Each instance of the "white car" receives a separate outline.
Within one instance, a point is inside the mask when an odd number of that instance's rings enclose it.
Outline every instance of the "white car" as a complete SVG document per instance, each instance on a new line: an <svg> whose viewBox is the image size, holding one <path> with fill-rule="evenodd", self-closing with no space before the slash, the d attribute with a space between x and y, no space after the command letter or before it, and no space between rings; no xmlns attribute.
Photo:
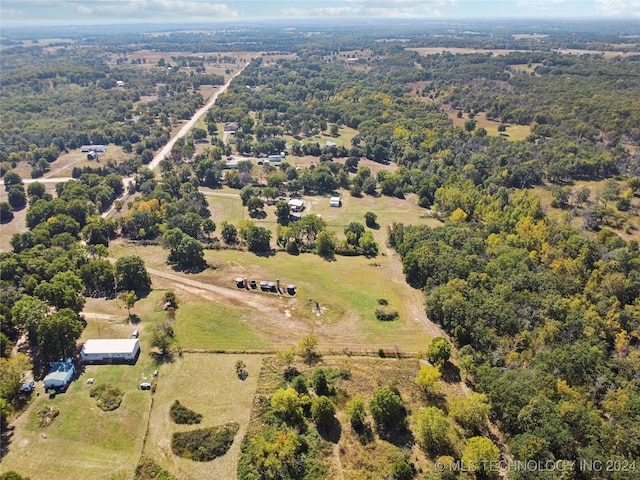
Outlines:
<svg viewBox="0 0 640 480"><path fill-rule="evenodd" d="M19 388L18 392L21 393L29 393L33 391L35 387L35 382L33 379L26 382Z"/></svg>
<svg viewBox="0 0 640 480"><path fill-rule="evenodd" d="M139 384L141 390L147 390L151 389L152 384L149 382L143 382Z"/></svg>

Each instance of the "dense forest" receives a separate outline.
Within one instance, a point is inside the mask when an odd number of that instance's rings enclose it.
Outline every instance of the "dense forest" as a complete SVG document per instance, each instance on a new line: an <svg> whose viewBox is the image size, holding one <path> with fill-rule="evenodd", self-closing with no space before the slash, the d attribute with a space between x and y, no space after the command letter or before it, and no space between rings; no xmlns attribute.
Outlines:
<svg viewBox="0 0 640 480"><path fill-rule="evenodd" d="M378 256L380 248L364 225L355 221L344 228L344 239L329 231L325 222L313 214L293 223L281 195L327 195L342 189L354 196L413 198L426 214L442 222L440 227L393 224L388 229L388 244L400 254L407 283L425 293L427 315L443 327L458 348L454 359L470 385L487 397L491 418L504 433L510 454L517 460L605 461L633 462L640 458L640 254L631 215L637 214L640 185L640 55L566 54L558 49L575 48L622 53L639 51L621 37L637 30L626 24L587 26L580 37L550 27L532 40L532 26L514 24L499 31L488 25L428 25L391 25L385 30L338 25L329 32L314 25L296 30L260 27L210 32L113 33L103 36L80 30L56 34L57 44L45 45L19 30L4 31L0 139L0 166L9 201L0 204L1 221L12 222L14 213L24 209L27 229L11 237L11 250L0 253L1 366L0 403L3 423L10 414L24 371L32 367L25 355L11 355L13 343L25 335L44 361L71 356L85 325L80 315L87 297L111 297L150 290L150 279L143 261L135 255L109 262L109 243L115 238L163 246L174 269L193 273L205 269L204 248L242 248L262 254L276 248L290 253L313 252L327 258L337 255ZM201 87L222 85L225 77L208 72L213 65L235 61L232 51L261 52L244 69L199 125L177 142L156 173L146 167L180 121L190 118L204 102ZM124 159L72 170L74 179L56 184L54 197L41 182L25 184L14 168L28 164L33 179L44 176L58 157L87 143L120 147ZM235 188L252 218L260 217L266 203L276 205L277 235L249 220L215 225L201 188ZM550 187L555 207L582 213L582 225L551 218L531 188ZM306 424L295 405L296 419L287 418L285 393L298 399L298 393L283 390L265 411L289 425ZM490 134L476 122L481 114L502 132L515 125L531 127L523 140ZM293 158L312 157L313 165L303 169L286 160L259 167L247 159L282 154ZM486 52L420 54L420 47L442 47L521 50L498 55ZM250 445L245 478L273 439L264 437ZM131 56L142 49L171 53L145 68ZM222 140L219 125L237 123L232 142ZM348 142L317 142L316 135L338 138L346 131L353 132ZM360 162L364 159L395 168L374 173ZM577 181L603 183L596 199ZM630 471L617 469L597 478L630 479ZM515 472L512 478L542 478L539 472ZM591 472L575 470L571 478L594 478ZM234 156L243 160L234 171L226 168ZM465 120L463 128L454 124L450 112ZM102 216L113 206L118 214L115 220ZM316 451L314 432L306 448ZM374 208L366 224L376 223ZM319 477L325 466L312 466Z"/></svg>

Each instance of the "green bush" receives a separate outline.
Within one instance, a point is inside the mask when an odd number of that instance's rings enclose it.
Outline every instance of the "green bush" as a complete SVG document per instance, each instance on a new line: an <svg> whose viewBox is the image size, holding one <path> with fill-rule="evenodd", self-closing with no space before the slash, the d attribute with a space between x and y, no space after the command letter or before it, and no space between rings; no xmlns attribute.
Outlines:
<svg viewBox="0 0 640 480"><path fill-rule="evenodd" d="M375 315L378 320L383 321L393 321L397 319L399 315L396 310L388 306L380 306L375 308Z"/></svg>
<svg viewBox="0 0 640 480"><path fill-rule="evenodd" d="M179 424L196 424L201 422L202 418L202 414L197 413L185 407L176 399L170 409L170 416L174 423Z"/></svg>
<svg viewBox="0 0 640 480"><path fill-rule="evenodd" d="M90 391L90 397L96 397L96 403L98 407L104 411L112 411L118 408L121 404L124 392L117 387L110 384L99 384L92 387Z"/></svg>
<svg viewBox="0 0 640 480"><path fill-rule="evenodd" d="M148 458L143 457L137 466L135 472L134 480L176 480L178 479Z"/></svg>
<svg viewBox="0 0 640 480"><path fill-rule="evenodd" d="M234 422L230 422L220 426L183 432L177 432L173 434L171 445L173 454L196 461L209 461L226 454L233 442L235 436L240 426Z"/></svg>

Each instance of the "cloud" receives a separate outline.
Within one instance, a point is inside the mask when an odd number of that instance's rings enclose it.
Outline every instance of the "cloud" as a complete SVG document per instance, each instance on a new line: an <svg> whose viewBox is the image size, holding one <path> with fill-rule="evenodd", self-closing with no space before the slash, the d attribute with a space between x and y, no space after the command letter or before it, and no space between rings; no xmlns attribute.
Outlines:
<svg viewBox="0 0 640 480"><path fill-rule="evenodd" d="M69 24L87 23L85 24L125 21L129 23L138 22L160 22L205 21L214 18L233 18L239 15L237 11L231 8L225 3L220 3L215 0L66 0L50 1L32 0L26 1L2 0L2 5L0 13L5 21L25 21L58 23L62 21Z"/></svg>
<svg viewBox="0 0 640 480"><path fill-rule="evenodd" d="M596 11L599 15L608 16L640 16L640 1L618 0L594 0Z"/></svg>
<svg viewBox="0 0 640 480"><path fill-rule="evenodd" d="M425 1L415 0L344 0L340 2L336 2L333 6L311 7L306 8L302 7L280 9L283 16L298 17L372 17L395 18L409 18L429 16L440 16L440 11L437 7L454 6L458 0L429 0Z"/></svg>
<svg viewBox="0 0 640 480"><path fill-rule="evenodd" d="M210 15L233 17L237 16L237 12L231 9L225 4L196 1L168 0L131 0L115 1L104 0L91 2L69 2L75 10L82 13L88 11L94 14L120 16L138 15L156 18L170 16L176 19L198 17L203 17Z"/></svg>
<svg viewBox="0 0 640 480"><path fill-rule="evenodd" d="M545 10L551 9L554 5L566 2L563 0L518 0L517 5L520 7L528 7Z"/></svg>

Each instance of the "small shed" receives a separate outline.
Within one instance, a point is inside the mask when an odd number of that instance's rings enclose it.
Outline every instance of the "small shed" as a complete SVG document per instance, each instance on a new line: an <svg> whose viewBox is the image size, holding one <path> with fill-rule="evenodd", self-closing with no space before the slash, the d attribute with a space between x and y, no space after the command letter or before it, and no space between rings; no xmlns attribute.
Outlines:
<svg viewBox="0 0 640 480"><path fill-rule="evenodd" d="M330 207L341 207L342 202L341 201L341 197L330 197Z"/></svg>
<svg viewBox="0 0 640 480"><path fill-rule="evenodd" d="M289 206L292 211L297 212L302 211L304 208L304 201L301 199L292 199L288 202Z"/></svg>
<svg viewBox="0 0 640 480"><path fill-rule="evenodd" d="M63 362L52 362L50 371L45 377L43 381L45 389L63 389L68 386L75 372L75 368L71 359Z"/></svg>
<svg viewBox="0 0 640 480"><path fill-rule="evenodd" d="M87 340L81 350L81 357L84 362L89 363L135 363L140 352L139 342L138 338L128 338L126 339L95 339Z"/></svg>

